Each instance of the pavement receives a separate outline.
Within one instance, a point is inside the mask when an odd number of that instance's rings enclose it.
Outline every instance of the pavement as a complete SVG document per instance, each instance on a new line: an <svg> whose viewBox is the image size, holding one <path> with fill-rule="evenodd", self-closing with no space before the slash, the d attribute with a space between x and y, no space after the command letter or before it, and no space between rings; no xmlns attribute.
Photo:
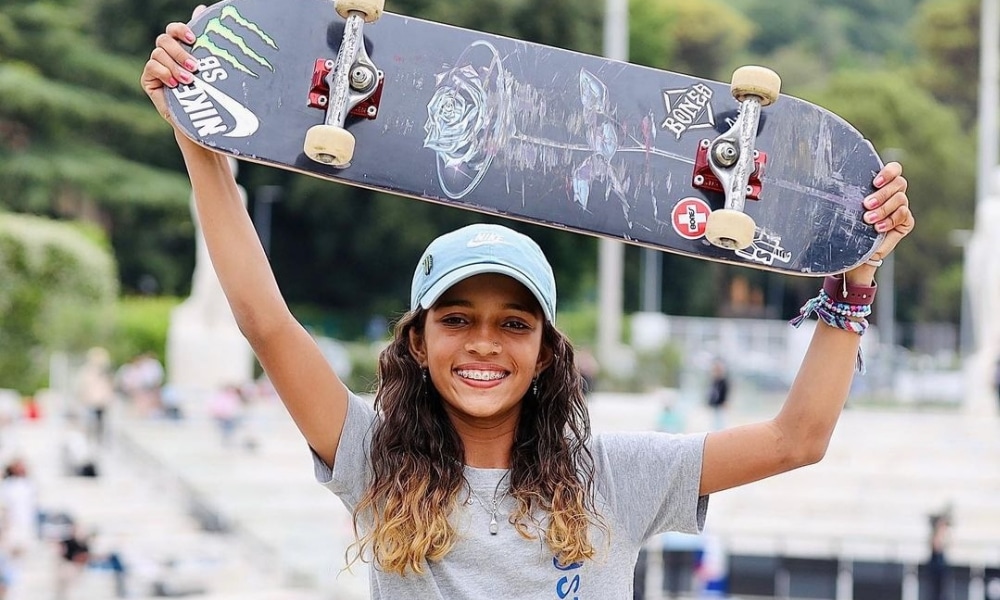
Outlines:
<svg viewBox="0 0 1000 600"><path fill-rule="evenodd" d="M131 568L130 598L151 597L156 580L169 582L203 600L367 600L367 570L363 564L345 572L345 552L352 536L350 516L336 497L314 482L307 448L279 402L258 405L250 421L234 442L226 445L203 409L190 405L183 421L140 418L118 409L111 420L113 434L101 452L100 477L88 480L64 475L60 465L59 448L64 426L54 417L17 424L16 438L37 485L42 508L70 512L84 528L98 532L97 547L118 550ZM732 553L775 554L919 563L926 559L930 514L950 505L955 519L949 555L953 563L1000 567L1000 419L969 416L957 411L911 411L850 408L845 411L823 463L712 496L707 527ZM661 394L596 394L590 403L594 431L655 429L665 397ZM55 553L52 543L41 542L22 560L21 575L11 597L17 600L45 600L54 596ZM109 571L87 570L67 600L114 598L113 580ZM727 419L732 425L757 419L777 411L776 402L757 401L741 410L738 399ZM709 428L712 416L694 402L679 402L687 431Z"/></svg>

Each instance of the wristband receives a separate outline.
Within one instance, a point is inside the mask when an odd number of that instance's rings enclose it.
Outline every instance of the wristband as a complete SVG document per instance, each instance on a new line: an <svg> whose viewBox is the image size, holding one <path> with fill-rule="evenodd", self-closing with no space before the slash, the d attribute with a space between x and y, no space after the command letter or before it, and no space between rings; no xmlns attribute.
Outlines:
<svg viewBox="0 0 1000 600"><path fill-rule="evenodd" d="M867 306L873 303L877 289L877 283L873 282L871 286L864 286L847 283L844 275L838 276L829 276L824 279L823 288L827 295L836 302L857 305L863 305Z"/></svg>

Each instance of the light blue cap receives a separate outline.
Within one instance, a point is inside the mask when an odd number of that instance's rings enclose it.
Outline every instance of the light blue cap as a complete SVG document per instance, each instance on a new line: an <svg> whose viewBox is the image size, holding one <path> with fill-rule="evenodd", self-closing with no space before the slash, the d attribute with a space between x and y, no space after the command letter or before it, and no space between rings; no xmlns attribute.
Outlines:
<svg viewBox="0 0 1000 600"><path fill-rule="evenodd" d="M426 249L415 270L411 287L411 311L419 307L430 308L446 290L465 279L478 274L493 273L506 275L523 284L537 299L548 322L554 322L556 307L556 289L552 269L539 246L527 236L502 226L487 224L473 224L437 237Z"/></svg>

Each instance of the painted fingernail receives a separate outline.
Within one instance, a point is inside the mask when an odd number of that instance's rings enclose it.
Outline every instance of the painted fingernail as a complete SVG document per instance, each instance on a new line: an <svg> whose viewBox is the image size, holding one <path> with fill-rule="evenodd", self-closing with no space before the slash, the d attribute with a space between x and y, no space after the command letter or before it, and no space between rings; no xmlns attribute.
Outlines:
<svg viewBox="0 0 1000 600"><path fill-rule="evenodd" d="M876 187L881 187L885 182L885 178L880 174L875 177L873 182Z"/></svg>
<svg viewBox="0 0 1000 600"><path fill-rule="evenodd" d="M184 61L183 65L186 70L193 72L197 70L197 64L194 59L189 58Z"/></svg>
<svg viewBox="0 0 1000 600"><path fill-rule="evenodd" d="M876 224L876 230L880 232L884 232L888 230L890 227L890 223L887 221L882 221Z"/></svg>
<svg viewBox="0 0 1000 600"><path fill-rule="evenodd" d="M186 41L190 43L194 43L196 41L196 37L192 31L188 30L185 34L184 37Z"/></svg>
<svg viewBox="0 0 1000 600"><path fill-rule="evenodd" d="M173 88L175 88L178 84L177 78L171 77L167 83L168 87Z"/></svg>
<svg viewBox="0 0 1000 600"><path fill-rule="evenodd" d="M877 199L873 196L869 196L864 200L863 205L869 209L874 208L877 204Z"/></svg>
<svg viewBox="0 0 1000 600"><path fill-rule="evenodd" d="M878 218L878 214L874 211L869 211L864 216L865 221L870 223L874 223Z"/></svg>
<svg viewBox="0 0 1000 600"><path fill-rule="evenodd" d="M181 71L178 75L178 78L182 81L186 83L189 83L193 81L193 77L190 73Z"/></svg>

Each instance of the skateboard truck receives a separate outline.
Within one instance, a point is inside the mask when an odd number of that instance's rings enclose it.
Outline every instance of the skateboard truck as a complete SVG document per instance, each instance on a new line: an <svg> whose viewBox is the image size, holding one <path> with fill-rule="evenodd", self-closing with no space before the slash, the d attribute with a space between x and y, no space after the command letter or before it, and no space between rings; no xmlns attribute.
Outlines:
<svg viewBox="0 0 1000 600"><path fill-rule="evenodd" d="M724 193L725 189L722 182L716 177L710 165L709 152L712 140L704 139L700 142L696 155L692 184L696 188L718 193ZM753 154L754 158L754 168L749 177L746 199L751 200L759 200L762 189L761 176L767 163L767 153L755 149Z"/></svg>
<svg viewBox="0 0 1000 600"><path fill-rule="evenodd" d="M352 107L348 113L352 116L373 119L377 116L380 103L384 74L368 61L369 64L352 68L350 82L352 95L360 98L359 102ZM329 82L329 77L335 66L334 59L316 59L312 80L312 84L308 97L308 105L313 108L326 109L329 104L330 91ZM375 89L371 91L373 76L375 80Z"/></svg>
<svg viewBox="0 0 1000 600"><path fill-rule="evenodd" d="M349 166L355 146L354 136L344 128L347 116L355 113L355 108L367 118L374 118L377 114L383 78L382 72L375 67L364 46L363 29L364 24L373 22L380 17L384 6L384 0L336 0L336 10L346 21L342 43L335 60L318 59L316 67L323 74L318 77L314 69L309 105L326 109L324 124L311 127L306 134L303 147L304 153L314 161L339 168Z"/></svg>
<svg viewBox="0 0 1000 600"><path fill-rule="evenodd" d="M698 157L704 156L715 182L695 163L694 186L723 192L725 196L725 208L716 210L709 215L705 232L706 239L715 246L733 250L743 250L753 243L756 225L753 219L744 212L745 200L758 198L761 190L760 175L766 156L755 149L755 142L762 107L770 105L777 100L780 89L780 79L776 73L763 67L743 66L732 74L731 92L740 104L739 116L731 128L713 140L703 140L699 146Z"/></svg>

